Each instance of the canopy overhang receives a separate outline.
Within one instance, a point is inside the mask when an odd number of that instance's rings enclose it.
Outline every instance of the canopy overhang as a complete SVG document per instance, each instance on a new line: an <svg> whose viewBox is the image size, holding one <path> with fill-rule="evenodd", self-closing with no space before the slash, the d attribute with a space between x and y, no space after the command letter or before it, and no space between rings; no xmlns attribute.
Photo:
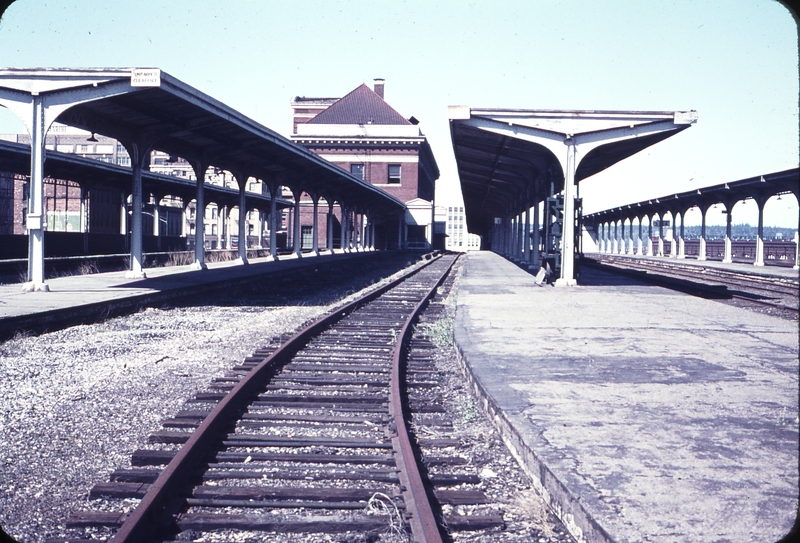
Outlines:
<svg viewBox="0 0 800 543"><path fill-rule="evenodd" d="M231 171L243 187L250 176L263 180L274 195L280 186L288 186L298 198L302 192L343 203L349 207L380 215L402 217L405 207L400 200L356 177L227 106L156 68L80 69L10 69L0 69L0 104L14 112L24 123L31 138L31 188L26 225L29 235L29 281L24 288L28 290L47 290L44 280L43 222L42 191L46 152L44 148L47 133L54 121L117 139L127 148L132 164L132 206L131 277L142 277L141 231L142 174L149 164L149 151L155 149L188 159L197 174L196 200L199 208L204 208L204 180L207 167L212 166ZM201 227L196 229L195 266L204 267ZM244 246L240 244L240 258L246 262ZM240 202L246 197L241 189Z"/></svg>
<svg viewBox="0 0 800 543"><path fill-rule="evenodd" d="M486 237L495 225L495 219L516 215L540 202L548 196L563 191L565 196L565 216L572 216L576 184L626 158L687 128L698 120L696 111L619 111L499 109L452 106L449 110L451 136L464 200L468 231ZM572 221L565 221L563 252L571 255L564 259L568 283L572 280Z"/></svg>

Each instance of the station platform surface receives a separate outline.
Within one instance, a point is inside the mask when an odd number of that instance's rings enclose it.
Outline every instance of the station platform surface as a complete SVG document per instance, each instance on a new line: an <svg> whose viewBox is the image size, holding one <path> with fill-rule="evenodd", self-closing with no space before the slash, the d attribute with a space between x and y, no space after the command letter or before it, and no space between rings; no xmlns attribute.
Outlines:
<svg viewBox="0 0 800 543"><path fill-rule="evenodd" d="M680 259L674 257L664 256L660 257L628 254L606 253L587 253L587 255L596 258L604 256L620 257L636 259L649 260L660 262L668 262L683 265L683 264L700 267L724 269L741 273L752 274L763 276L797 279L800 275L800 270L795 269L791 266L781 266L775 265L755 266L751 263L739 262L724 263L719 260L698 260L694 257L688 257Z"/></svg>
<svg viewBox="0 0 800 543"><path fill-rule="evenodd" d="M673 542L775 542L790 531L798 512L798 325L795 321L764 315L592 269L584 270L578 287L536 286L533 276L491 251L467 254L459 278L454 339L470 377L504 436L554 509L579 540L627 543L646 541Z"/></svg>
<svg viewBox="0 0 800 543"><path fill-rule="evenodd" d="M16 330L32 329L47 319L70 318L71 314L83 312L89 315L97 312L98 308L110 311L117 303L120 308L169 300L192 293L248 281L260 276L282 273L305 266L317 265L370 253L361 252L332 254L323 252L318 256L308 255L298 258L294 255L282 255L276 262L269 257L249 259L247 266L233 261L207 263L207 270L194 270L189 265L145 268L146 279L127 279L125 271L69 276L46 279L50 292L23 292L21 283L0 285L0 340Z"/></svg>

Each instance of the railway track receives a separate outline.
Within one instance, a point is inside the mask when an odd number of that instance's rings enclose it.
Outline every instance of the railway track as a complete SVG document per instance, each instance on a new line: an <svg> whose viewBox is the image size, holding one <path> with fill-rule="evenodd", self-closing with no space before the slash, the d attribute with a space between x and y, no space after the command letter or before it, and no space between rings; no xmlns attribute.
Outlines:
<svg viewBox="0 0 800 543"><path fill-rule="evenodd" d="M192 540L204 537L204 541L292 540L334 534L349 541L440 541L453 531L495 529L504 524L499 514L442 514L442 506L479 506L488 502L477 476L457 469L468 460L448 453L459 441L446 437L447 422L436 396L437 376L431 364L432 344L421 334L413 334L413 323L444 280L457 257L445 256L315 322L290 338L275 338L186 404L185 408L150 436L151 447L133 453L130 468L115 471L108 482L96 484L89 496L96 499L94 510L73 513L66 523L74 538L51 541L85 541L85 537L115 542ZM435 438L425 438L427 427L436 428Z"/></svg>
<svg viewBox="0 0 800 543"><path fill-rule="evenodd" d="M765 276L707 266L682 264L677 262L603 255L584 256L583 261L590 264L595 263L605 268L631 272L643 278L711 298L730 299L749 305L771 308L796 318L798 313L798 296L800 292L800 281L796 278Z"/></svg>

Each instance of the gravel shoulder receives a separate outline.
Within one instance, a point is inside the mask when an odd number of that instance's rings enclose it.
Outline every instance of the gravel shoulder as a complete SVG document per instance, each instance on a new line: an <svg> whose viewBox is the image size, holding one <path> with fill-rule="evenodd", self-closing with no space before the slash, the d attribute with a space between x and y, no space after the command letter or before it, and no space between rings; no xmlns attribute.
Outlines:
<svg viewBox="0 0 800 543"><path fill-rule="evenodd" d="M136 314L32 337L16 337L0 344L0 526L20 543L39 542L58 535L69 513L87 503L90 488L116 468L128 466L131 453L147 441L147 435L181 408L185 400L207 387L209 382L275 336L295 330L307 321L330 310L364 288L385 279L415 260L401 253L360 267L358 275L347 269L330 272L315 287L304 288L301 278L219 294L201 304L148 309Z"/></svg>

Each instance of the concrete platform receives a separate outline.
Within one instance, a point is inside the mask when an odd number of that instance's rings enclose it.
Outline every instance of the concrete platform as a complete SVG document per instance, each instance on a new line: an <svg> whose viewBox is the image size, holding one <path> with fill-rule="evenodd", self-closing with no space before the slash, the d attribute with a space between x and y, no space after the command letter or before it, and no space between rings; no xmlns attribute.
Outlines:
<svg viewBox="0 0 800 543"><path fill-rule="evenodd" d="M590 253L589 256L594 257L610 256L674 263L680 265L684 265L696 266L702 268L716 268L734 271L741 273L752 274L762 276L796 279L800 276L800 270L794 269L790 266L779 266L775 265L755 266L753 264L740 262L724 263L719 260L708 260L700 261L693 257L688 257L682 259L667 257L643 256L639 255L604 253Z"/></svg>
<svg viewBox="0 0 800 543"><path fill-rule="evenodd" d="M302 267L324 265L328 263L377 253L340 253L335 254L307 255L299 259L293 255L281 256L277 262L268 257L249 260L249 265L242 265L232 261L209 263L207 270L193 270L189 265L145 269L147 279L128 279L124 271L62 277L46 280L51 292L23 292L21 284L0 285L0 341L21 330L37 331L59 327L59 322L77 319L90 322L100 316L129 312L139 306L164 302L180 297L250 281L256 278L288 273Z"/></svg>
<svg viewBox="0 0 800 543"><path fill-rule="evenodd" d="M579 540L610 542L767 542L779 540L791 529L798 512L798 324L593 270L582 271L583 286L566 288L536 287L532 276L493 252L474 252L466 257L459 280L455 334L456 345L489 412L550 502Z"/></svg>

